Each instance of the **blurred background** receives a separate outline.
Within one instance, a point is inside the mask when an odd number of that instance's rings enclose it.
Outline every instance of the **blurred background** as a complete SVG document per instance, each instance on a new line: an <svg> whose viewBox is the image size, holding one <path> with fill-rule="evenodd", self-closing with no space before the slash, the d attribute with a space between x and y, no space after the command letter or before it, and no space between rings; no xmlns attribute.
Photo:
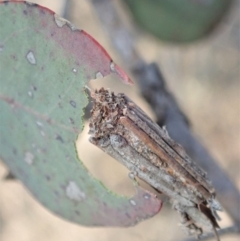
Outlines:
<svg viewBox="0 0 240 241"><path fill-rule="evenodd" d="M138 51L147 62L157 62L165 78L167 85L176 98L179 104L189 119L194 133L208 149L219 164L229 175L240 190L240 69L240 2L235 0L221 21L209 35L198 40L187 43L172 43L158 39L151 34L137 26L127 6L121 0L113 0L125 23L131 30ZM112 240L119 241L128 240L171 241L184 239L185 235L178 224L178 215L173 211L168 203L164 203L162 210L158 215L133 227L127 228L92 228L79 226L65 221L54 215L39 204L18 181L4 181L3 177L8 173L6 167L0 161L0 241L38 241L42 240L61 241L69 240L74 241L89 241L93 240L104 241ZM103 153L88 142L87 123L83 134L78 138L79 156L92 174L99 179L110 189L120 194L129 195L134 194L134 188L128 177L127 169ZM68 18L78 27L83 29L100 42L117 63L130 74L127 67L112 46L99 21L90 2L86 0L72 0L68 14ZM118 82L116 77L112 76L103 79L89 82L92 88L107 87L117 92L124 92L140 106L154 119L154 115L139 93L137 84L130 88ZM65 13L65 0L40 0L32 1L49 8L61 15ZM225 227L231 225L231 219L223 212L220 227ZM240 239L235 235L229 235L220 240L225 241L236 241ZM235 211L240 213L240 208Z"/></svg>

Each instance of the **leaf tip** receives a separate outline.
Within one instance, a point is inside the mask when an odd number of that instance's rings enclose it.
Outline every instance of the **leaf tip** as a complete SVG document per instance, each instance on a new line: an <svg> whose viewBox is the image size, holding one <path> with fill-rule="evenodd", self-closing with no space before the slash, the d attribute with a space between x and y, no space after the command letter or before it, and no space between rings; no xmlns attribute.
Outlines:
<svg viewBox="0 0 240 241"><path fill-rule="evenodd" d="M111 71L119 76L120 78L125 84L131 85L135 84L133 82L128 75L124 72L122 68L121 68L112 61L111 60L110 67Z"/></svg>

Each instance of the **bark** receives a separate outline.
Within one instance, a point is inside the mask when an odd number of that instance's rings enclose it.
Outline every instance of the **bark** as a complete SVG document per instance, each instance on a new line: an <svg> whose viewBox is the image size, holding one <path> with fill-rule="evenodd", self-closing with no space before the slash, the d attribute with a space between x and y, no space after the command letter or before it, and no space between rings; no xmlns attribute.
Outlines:
<svg viewBox="0 0 240 241"><path fill-rule="evenodd" d="M186 153L182 147L170 138L167 132L155 123L134 103L129 98L123 94L116 95L102 88L98 92L97 90L91 94L93 99L93 108L91 112L90 125L90 141L97 146L127 167L131 172L149 184L158 191L168 196L173 204L174 209L180 214L183 227L185 227L189 234L201 235L204 230L212 230L216 233L215 228L219 228L216 219L216 211L222 210L215 197L215 191L207 178L206 173L197 166Z"/></svg>

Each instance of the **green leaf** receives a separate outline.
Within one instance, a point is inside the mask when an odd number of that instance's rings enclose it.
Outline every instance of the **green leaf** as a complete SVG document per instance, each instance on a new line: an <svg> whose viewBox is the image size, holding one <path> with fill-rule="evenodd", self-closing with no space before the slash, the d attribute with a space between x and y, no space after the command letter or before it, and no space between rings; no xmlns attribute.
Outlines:
<svg viewBox="0 0 240 241"><path fill-rule="evenodd" d="M30 191L43 205L56 214L70 221L84 225L99 226L127 226L135 224L140 220L155 215L161 209L161 202L145 190L139 189L138 193L132 198L120 197L109 191L97 180L91 176L77 156L75 142L83 127L83 109L88 101L84 91L84 87L89 79L106 76L112 72L116 73L126 82L130 81L127 76L118 66L113 64L112 60L103 48L91 37L85 32L77 29L69 22L61 18L50 10L35 4L11 1L0 3L0 124L0 157L6 164L10 170Z"/></svg>
<svg viewBox="0 0 240 241"><path fill-rule="evenodd" d="M183 0L179 1L173 0L124 0L128 6L135 20L140 26L160 39L173 42L189 42L201 38L211 32L227 11L233 0Z"/></svg>

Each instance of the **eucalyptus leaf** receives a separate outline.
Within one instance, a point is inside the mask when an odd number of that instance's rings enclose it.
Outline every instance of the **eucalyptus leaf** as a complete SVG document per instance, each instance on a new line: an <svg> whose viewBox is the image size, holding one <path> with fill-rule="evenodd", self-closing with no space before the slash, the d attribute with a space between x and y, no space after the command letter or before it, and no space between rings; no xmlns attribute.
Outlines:
<svg viewBox="0 0 240 241"><path fill-rule="evenodd" d="M193 41L203 37L210 33L217 25L226 13L233 0L183 0L179 1L173 0L124 0L131 12L134 18L139 25L141 27L158 38L162 40L173 42L182 43Z"/></svg>
<svg viewBox="0 0 240 241"><path fill-rule="evenodd" d="M113 72L117 74L126 82L130 82L129 78L118 66L114 64L105 50L90 36L84 31L78 29L71 23L48 9L35 4L20 1L0 2L0 141L0 158L5 162L11 173L23 183L35 197L41 203L52 212L70 221L84 225L95 226L129 226L158 213L161 207L161 202L155 196L140 188L134 197L128 198L119 196L106 189L100 182L92 177L83 164L78 158L75 145L76 140L83 128L83 109L87 104L88 100L83 88L88 80L103 77Z"/></svg>

